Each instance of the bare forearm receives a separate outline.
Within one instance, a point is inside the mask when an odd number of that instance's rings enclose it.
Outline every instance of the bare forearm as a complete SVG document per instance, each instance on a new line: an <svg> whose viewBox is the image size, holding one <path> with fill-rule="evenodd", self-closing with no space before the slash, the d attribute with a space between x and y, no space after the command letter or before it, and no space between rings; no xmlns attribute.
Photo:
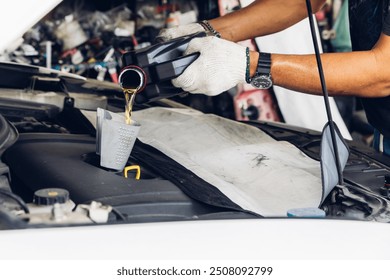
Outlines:
<svg viewBox="0 0 390 280"><path fill-rule="evenodd" d="M257 0L250 5L231 14L211 20L210 22L214 29L221 33L222 38L235 42L270 34L280 31L298 22L308 16L307 15L305 1L301 0ZM322 6L325 1L323 0L311 0L314 12Z"/></svg>
<svg viewBox="0 0 390 280"><path fill-rule="evenodd" d="M390 96L390 60L390 37L382 34L375 47L369 51L342 53L330 53L321 55L321 59L328 91L330 95L351 95L365 97L383 97ZM271 76L275 85L297 91L318 95L322 95L322 89L315 55L292 55L272 54ZM250 57L250 75L253 76L256 72L258 52L251 52Z"/></svg>
<svg viewBox="0 0 390 280"><path fill-rule="evenodd" d="M374 55L369 52L356 52L352 53L324 54L321 57L327 88L330 95L353 95L360 96L367 95L367 91L378 92L380 89L375 89L376 85L371 84L373 80L378 80L374 77L377 68ZM271 72L274 84L279 86L297 91L318 95L322 95L322 91L316 59L314 55L282 55L274 54L272 57L272 65Z"/></svg>

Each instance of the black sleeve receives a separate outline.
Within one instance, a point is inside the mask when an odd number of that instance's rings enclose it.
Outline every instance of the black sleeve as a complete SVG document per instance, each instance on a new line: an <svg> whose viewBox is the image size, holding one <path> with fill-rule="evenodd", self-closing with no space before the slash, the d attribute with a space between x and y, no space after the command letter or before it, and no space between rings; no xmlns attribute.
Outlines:
<svg viewBox="0 0 390 280"><path fill-rule="evenodd" d="M382 32L387 35L390 36L390 13L388 13L383 23Z"/></svg>

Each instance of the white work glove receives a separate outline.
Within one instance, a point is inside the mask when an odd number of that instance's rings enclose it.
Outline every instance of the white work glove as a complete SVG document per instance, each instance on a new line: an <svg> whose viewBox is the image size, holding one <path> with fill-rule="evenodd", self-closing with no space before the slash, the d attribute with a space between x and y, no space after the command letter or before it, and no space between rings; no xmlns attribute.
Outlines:
<svg viewBox="0 0 390 280"><path fill-rule="evenodd" d="M236 43L215 37L204 37L191 40L184 54L190 54L196 52L200 52L200 56L178 77L172 80L173 85L191 93L202 93L211 96L217 95L236 86L237 84L245 82L246 66L246 47L240 45Z"/></svg>
<svg viewBox="0 0 390 280"><path fill-rule="evenodd" d="M183 25L165 29L162 29L156 38L156 40L158 40L164 42L183 36L192 34L200 32L205 32L205 29L198 23L190 23L192 24Z"/></svg>

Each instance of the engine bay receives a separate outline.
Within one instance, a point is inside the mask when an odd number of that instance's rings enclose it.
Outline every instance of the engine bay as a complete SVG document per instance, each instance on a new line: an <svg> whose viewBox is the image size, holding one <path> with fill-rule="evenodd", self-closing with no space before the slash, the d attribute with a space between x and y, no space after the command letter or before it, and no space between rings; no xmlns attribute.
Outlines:
<svg viewBox="0 0 390 280"><path fill-rule="evenodd" d="M8 70L0 82L4 87L0 90L1 160L0 228L14 228L121 222L134 223L187 220L261 218L261 216L245 210L227 198L216 188L158 150L137 140L126 165L139 166L141 173L139 181L131 170L126 177L124 173L101 167L96 152L96 130L89 120L83 115L81 110L94 110L98 107L104 106L112 111L123 112L124 99L120 88L110 83L99 83L59 77L58 73L45 75L37 75L37 68L24 68L16 70L16 66L2 65ZM389 222L389 190L384 187L390 173L390 159L358 143L350 142L350 157L344 172L345 185L335 187L320 208L325 211L327 219L352 219L385 222ZM306 129L293 128L283 124L249 121L245 123L263 131L277 141L286 141L294 145L312 159L319 160L320 144L320 134ZM180 107L184 106L171 100L161 101L135 106L134 111L151 107ZM12 84L23 88L15 89L7 77L10 73L13 77ZM44 195L38 196L43 189Z"/></svg>

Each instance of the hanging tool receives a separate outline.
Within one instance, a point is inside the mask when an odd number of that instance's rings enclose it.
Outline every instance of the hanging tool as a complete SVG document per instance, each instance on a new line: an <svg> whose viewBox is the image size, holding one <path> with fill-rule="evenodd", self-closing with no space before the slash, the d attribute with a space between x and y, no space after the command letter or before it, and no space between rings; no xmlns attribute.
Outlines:
<svg viewBox="0 0 390 280"><path fill-rule="evenodd" d="M329 102L329 96L325 80L318 43L316 33L315 34L314 21L312 15L312 9L310 0L306 0L306 4L312 38L321 84L324 100L328 121L325 125L322 133L321 144L321 165L323 190L322 201L324 200L334 186L344 184L343 175L343 170L349 157L349 150L348 146L342 137L335 122L333 121L332 114Z"/></svg>

